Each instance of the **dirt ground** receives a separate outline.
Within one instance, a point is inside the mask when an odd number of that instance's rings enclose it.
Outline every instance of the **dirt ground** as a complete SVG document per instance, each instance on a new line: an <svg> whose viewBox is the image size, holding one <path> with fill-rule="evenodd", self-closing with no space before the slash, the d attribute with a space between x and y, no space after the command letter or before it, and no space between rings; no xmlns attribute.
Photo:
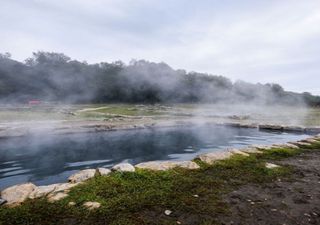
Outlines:
<svg viewBox="0 0 320 225"><path fill-rule="evenodd" d="M231 192L224 198L227 204L231 206L229 216L222 216L216 219L220 224L229 225L293 225L316 224L320 224L320 151L306 152L301 155L284 160L276 164L288 165L293 166L295 172L292 177L281 180L271 183L260 185L249 185L243 186L238 190Z"/></svg>

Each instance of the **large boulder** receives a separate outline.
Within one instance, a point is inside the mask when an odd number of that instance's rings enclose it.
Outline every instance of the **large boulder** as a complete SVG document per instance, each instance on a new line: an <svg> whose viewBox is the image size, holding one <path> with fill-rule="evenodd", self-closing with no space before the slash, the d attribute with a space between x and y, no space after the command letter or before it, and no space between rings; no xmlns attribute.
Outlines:
<svg viewBox="0 0 320 225"><path fill-rule="evenodd" d="M218 152L214 152L202 154L197 157L198 158L202 161L206 163L211 164L215 163L216 161L223 160L229 158L233 155L231 152L227 151L216 151Z"/></svg>
<svg viewBox="0 0 320 225"><path fill-rule="evenodd" d="M135 167L142 169L145 169L159 171L163 171L171 169L177 167L179 167L187 169L198 169L200 168L199 165L194 162L190 161L150 161L152 162L148 162L137 164Z"/></svg>
<svg viewBox="0 0 320 225"><path fill-rule="evenodd" d="M134 166L130 165L132 164L126 163L121 163L119 164L118 164L112 167L112 171L123 172L135 172L135 170Z"/></svg>
<svg viewBox="0 0 320 225"><path fill-rule="evenodd" d="M11 187L7 188L1 192L1 198L8 202L6 204L10 206L14 206L19 204L26 200L29 196L36 188L36 187L34 184L30 183L24 183L26 184L15 185Z"/></svg>
<svg viewBox="0 0 320 225"><path fill-rule="evenodd" d="M94 169L85 169L87 170L82 170L70 176L68 179L70 183L77 183L85 181L95 176L96 172L96 170Z"/></svg>

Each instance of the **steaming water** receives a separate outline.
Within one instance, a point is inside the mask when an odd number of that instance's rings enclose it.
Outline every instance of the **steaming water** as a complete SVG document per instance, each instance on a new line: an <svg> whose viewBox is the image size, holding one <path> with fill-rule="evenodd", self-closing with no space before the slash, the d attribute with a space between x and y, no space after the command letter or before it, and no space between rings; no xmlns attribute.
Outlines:
<svg viewBox="0 0 320 225"><path fill-rule="evenodd" d="M88 168L109 167L117 163L124 162L128 162L134 164L145 161L156 160L188 160L193 159L196 155L230 147L243 147L252 144L266 144L283 143L305 138L307 135L294 134L274 132L265 132L254 129L206 126L200 126L189 128L167 128L132 131L119 131L103 133L59 135L52 136L44 135L36 135L25 137L10 139L0 139L0 189L16 184L26 182L32 182L38 185L42 185L67 181L67 177L79 170Z"/></svg>

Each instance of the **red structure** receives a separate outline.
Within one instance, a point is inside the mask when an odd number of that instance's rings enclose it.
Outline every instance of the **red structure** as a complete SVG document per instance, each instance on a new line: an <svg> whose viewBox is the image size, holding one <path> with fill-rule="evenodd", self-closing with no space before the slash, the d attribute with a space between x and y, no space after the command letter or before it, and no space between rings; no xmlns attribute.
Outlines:
<svg viewBox="0 0 320 225"><path fill-rule="evenodd" d="M41 101L39 100L30 100L29 102L28 100L28 105L34 105L32 106L36 105L40 105L41 103Z"/></svg>

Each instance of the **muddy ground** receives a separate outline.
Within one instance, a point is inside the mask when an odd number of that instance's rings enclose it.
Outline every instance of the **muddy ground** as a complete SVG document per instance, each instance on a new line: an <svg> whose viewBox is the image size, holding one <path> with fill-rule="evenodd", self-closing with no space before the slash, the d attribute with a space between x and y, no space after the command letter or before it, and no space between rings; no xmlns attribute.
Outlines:
<svg viewBox="0 0 320 225"><path fill-rule="evenodd" d="M295 157L289 158L277 163L278 164L293 166L295 173L289 178L278 180L273 183L254 185L252 184L244 186L237 190L230 193L223 198L230 207L229 217L224 215L216 219L220 224L245 225L292 225L315 224L320 224L320 151L314 152L307 152Z"/></svg>

